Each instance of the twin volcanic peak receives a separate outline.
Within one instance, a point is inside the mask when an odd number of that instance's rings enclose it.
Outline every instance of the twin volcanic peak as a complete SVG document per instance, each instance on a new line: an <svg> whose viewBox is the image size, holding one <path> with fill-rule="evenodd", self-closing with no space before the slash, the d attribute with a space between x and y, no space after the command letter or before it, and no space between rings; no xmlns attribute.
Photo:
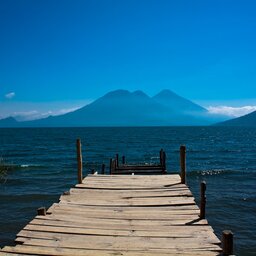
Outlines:
<svg viewBox="0 0 256 256"><path fill-rule="evenodd" d="M0 127L70 127L103 126L160 126L207 125L215 122L210 118L206 109L176 94L169 90L164 90L153 97L151 97L139 90L134 92L130 92L126 90L117 90L108 93L89 104L73 112L58 116L51 116L47 118L37 120L20 122L15 121L12 117L11 119L0 120Z"/></svg>
<svg viewBox="0 0 256 256"><path fill-rule="evenodd" d="M108 93L99 99L100 100L104 101L109 100L118 100L116 99L128 100L134 103L141 104L149 103L149 102L153 105L161 105L169 110L171 109L174 112L181 113L181 112L185 113L189 113L194 111L197 112L206 112L208 111L204 108L194 103L193 102L182 97L169 90L163 90L154 96L150 97L142 91L138 90L134 92L130 92L126 90L117 90L112 92ZM95 103L98 101L96 99Z"/></svg>
<svg viewBox="0 0 256 256"><path fill-rule="evenodd" d="M96 100L92 103L74 112L61 116L57 117L53 120L57 122L52 125L57 125L61 123L61 125L77 126L141 126L186 125L192 125L205 124L206 121L203 116L207 111L203 108L169 91L165 90L153 97L150 97L141 91L130 92L126 90L117 90L108 93L102 97Z"/></svg>

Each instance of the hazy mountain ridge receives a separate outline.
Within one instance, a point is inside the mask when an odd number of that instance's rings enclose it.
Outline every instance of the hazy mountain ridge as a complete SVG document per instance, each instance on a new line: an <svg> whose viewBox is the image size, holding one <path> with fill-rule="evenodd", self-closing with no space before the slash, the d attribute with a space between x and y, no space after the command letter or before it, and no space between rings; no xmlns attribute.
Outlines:
<svg viewBox="0 0 256 256"><path fill-rule="evenodd" d="M216 124L219 126L245 126L247 127L252 126L256 127L256 111L252 112L243 116L229 120Z"/></svg>
<svg viewBox="0 0 256 256"><path fill-rule="evenodd" d="M18 122L13 118L6 120L0 120L0 127L61 127L106 126L166 126L203 125L213 124L215 121L212 115L210 118L207 110L199 105L176 94L169 90L163 90L153 97L150 97L142 91L130 92L126 90L118 90L107 93L90 104L75 111L59 116L50 116L46 118L30 121Z"/></svg>
<svg viewBox="0 0 256 256"><path fill-rule="evenodd" d="M160 92L153 97L151 98L153 99L159 103L163 105L172 109L173 108L175 108L175 111L191 113L196 112L201 112L201 111L206 113L207 111L206 109L199 105L194 103L191 101L182 97L171 91L165 89Z"/></svg>
<svg viewBox="0 0 256 256"><path fill-rule="evenodd" d="M15 118L11 117L6 117L8 118L1 119L0 122L0 127L16 127L19 123Z"/></svg>

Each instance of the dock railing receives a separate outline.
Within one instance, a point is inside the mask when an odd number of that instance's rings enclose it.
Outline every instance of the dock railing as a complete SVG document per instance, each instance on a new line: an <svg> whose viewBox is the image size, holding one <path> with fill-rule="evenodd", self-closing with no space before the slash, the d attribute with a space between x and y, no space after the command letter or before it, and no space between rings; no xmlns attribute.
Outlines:
<svg viewBox="0 0 256 256"><path fill-rule="evenodd" d="M122 156L122 161L120 165L119 158L119 154L116 154L115 158L114 159L110 159L110 174L150 174L165 174L167 173L166 168L166 154L165 152L162 148L159 153L159 163L157 164L143 164L137 165L131 164L127 164L125 156Z"/></svg>

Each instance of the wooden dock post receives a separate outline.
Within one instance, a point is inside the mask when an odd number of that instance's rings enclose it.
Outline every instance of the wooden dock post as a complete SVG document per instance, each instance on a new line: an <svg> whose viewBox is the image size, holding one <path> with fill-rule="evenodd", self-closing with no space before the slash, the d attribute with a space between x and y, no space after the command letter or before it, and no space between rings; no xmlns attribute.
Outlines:
<svg viewBox="0 0 256 256"><path fill-rule="evenodd" d="M163 152L163 160L162 158L163 162L162 166L163 168L163 173L166 173L166 154L164 150Z"/></svg>
<svg viewBox="0 0 256 256"><path fill-rule="evenodd" d="M103 162L101 172L103 174L105 174L105 164Z"/></svg>
<svg viewBox="0 0 256 256"><path fill-rule="evenodd" d="M117 161L117 159L113 159L112 162L112 168L111 166L112 172L115 171L118 166Z"/></svg>
<svg viewBox="0 0 256 256"><path fill-rule="evenodd" d="M232 231L228 230L224 230L222 233L222 241L223 255L232 255L233 253L233 235Z"/></svg>
<svg viewBox="0 0 256 256"><path fill-rule="evenodd" d="M110 158L109 170L109 174L112 174L112 158Z"/></svg>
<svg viewBox="0 0 256 256"><path fill-rule="evenodd" d="M83 172L82 168L83 170L82 157L81 144L81 140L79 139L78 138L76 142L77 150L77 166L78 170L77 168L78 172L78 183L81 184L82 184L83 177L82 170Z"/></svg>
<svg viewBox="0 0 256 256"><path fill-rule="evenodd" d="M125 156L122 156L122 163L124 166L125 162Z"/></svg>
<svg viewBox="0 0 256 256"><path fill-rule="evenodd" d="M186 183L186 147L183 145L181 145L180 148L180 161L181 175L180 173L181 179L181 183L184 184Z"/></svg>
<svg viewBox="0 0 256 256"><path fill-rule="evenodd" d="M164 153L163 149L161 149L159 154L160 160L160 166L163 166L163 151Z"/></svg>
<svg viewBox="0 0 256 256"><path fill-rule="evenodd" d="M202 182L201 183L201 195L200 210L200 219L205 219L205 214L206 198L205 194L206 188L206 182L204 181Z"/></svg>
<svg viewBox="0 0 256 256"><path fill-rule="evenodd" d="M113 173L115 170L117 166L116 167L117 162L116 164L116 159L110 159L110 174L114 174Z"/></svg>
<svg viewBox="0 0 256 256"><path fill-rule="evenodd" d="M46 214L46 208L45 207L41 207L37 209L37 215L45 216Z"/></svg>
<svg viewBox="0 0 256 256"><path fill-rule="evenodd" d="M116 154L116 159L115 157L116 163L116 167L120 166L119 165L119 154Z"/></svg>
<svg viewBox="0 0 256 256"><path fill-rule="evenodd" d="M66 191L64 192L63 193L64 197L66 195L70 195L70 191Z"/></svg>

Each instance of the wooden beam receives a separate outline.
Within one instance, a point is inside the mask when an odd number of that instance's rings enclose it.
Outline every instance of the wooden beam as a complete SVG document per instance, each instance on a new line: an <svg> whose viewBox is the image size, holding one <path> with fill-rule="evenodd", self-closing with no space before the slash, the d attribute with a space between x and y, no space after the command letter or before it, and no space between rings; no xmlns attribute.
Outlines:
<svg viewBox="0 0 256 256"><path fill-rule="evenodd" d="M133 170L162 170L162 166L150 165L142 165L138 166L132 165L126 165L124 166L120 166L115 169L118 171Z"/></svg>
<svg viewBox="0 0 256 256"><path fill-rule="evenodd" d="M46 214L46 208L45 207L41 207L37 209L37 215L45 216Z"/></svg>
<svg viewBox="0 0 256 256"><path fill-rule="evenodd" d="M167 173L166 168L166 154L164 150L163 153L163 160L162 158L163 164L162 162L163 173L166 174Z"/></svg>
<svg viewBox="0 0 256 256"><path fill-rule="evenodd" d="M200 210L200 217L201 219L205 219L205 214L206 198L205 194L206 188L206 182L204 181L202 182L201 183L201 195Z"/></svg>
<svg viewBox="0 0 256 256"><path fill-rule="evenodd" d="M122 156L122 164L124 165L126 163L125 156Z"/></svg>
<svg viewBox="0 0 256 256"><path fill-rule="evenodd" d="M110 174L113 174L116 170L116 159L111 159L110 162Z"/></svg>
<svg viewBox="0 0 256 256"><path fill-rule="evenodd" d="M223 255L232 255L233 253L233 233L229 230L224 230L222 233L222 241Z"/></svg>
<svg viewBox="0 0 256 256"><path fill-rule="evenodd" d="M77 171L78 177L78 183L81 184L83 179L82 168L83 168L82 159L81 143L81 140L79 139L78 138L76 142L77 152L77 169L78 173Z"/></svg>
<svg viewBox="0 0 256 256"><path fill-rule="evenodd" d="M117 168L119 165L119 154L116 154L116 159L115 157L116 163Z"/></svg>
<svg viewBox="0 0 256 256"><path fill-rule="evenodd" d="M163 149L161 149L160 152L159 157L160 155L160 166L163 166Z"/></svg>
<svg viewBox="0 0 256 256"><path fill-rule="evenodd" d="M181 171L180 169L181 173L180 175L181 177L181 183L184 184L186 183L186 147L183 145L181 145L180 148L180 167Z"/></svg>
<svg viewBox="0 0 256 256"><path fill-rule="evenodd" d="M110 158L109 169L109 174L112 174L112 158Z"/></svg>
<svg viewBox="0 0 256 256"><path fill-rule="evenodd" d="M105 174L105 164L103 162L102 167L101 173L104 174Z"/></svg>

